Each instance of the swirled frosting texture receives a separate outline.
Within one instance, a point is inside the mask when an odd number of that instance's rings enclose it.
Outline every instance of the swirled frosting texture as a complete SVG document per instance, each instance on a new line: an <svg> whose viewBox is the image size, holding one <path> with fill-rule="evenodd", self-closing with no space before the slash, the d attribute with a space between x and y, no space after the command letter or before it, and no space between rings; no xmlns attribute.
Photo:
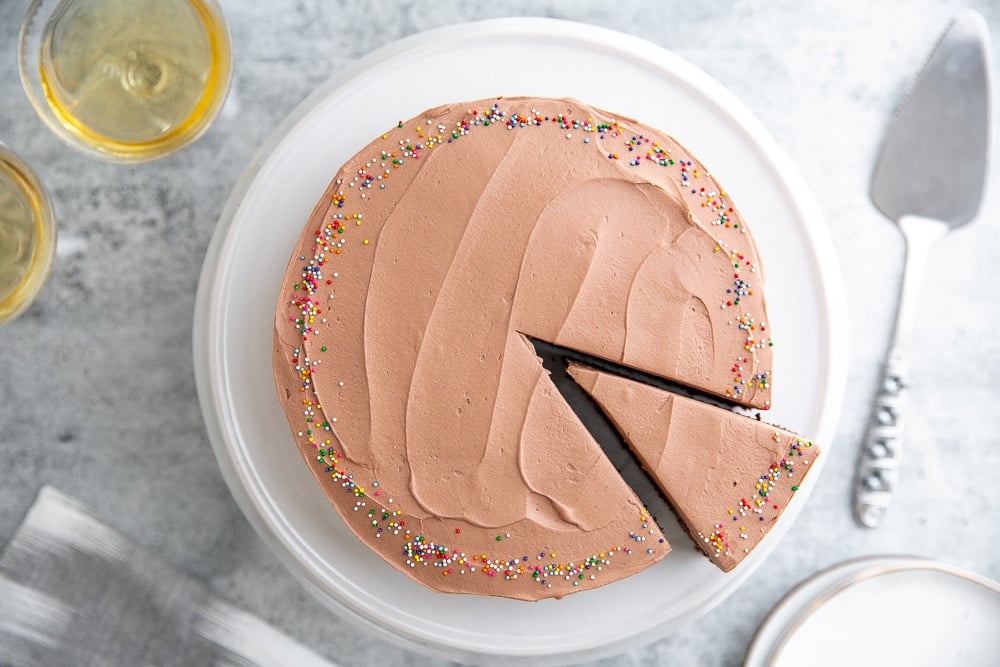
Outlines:
<svg viewBox="0 0 1000 667"><path fill-rule="evenodd" d="M562 595L631 575L663 557L669 549L659 530L557 391L525 337L530 336L653 373L753 407L769 406L771 356L756 248L727 195L683 147L656 130L570 100L516 99L482 101L435 108L387 132L346 163L318 203L291 258L276 312L274 364L279 393L303 453L330 499L355 532L389 563L432 589L532 599Z"/></svg>

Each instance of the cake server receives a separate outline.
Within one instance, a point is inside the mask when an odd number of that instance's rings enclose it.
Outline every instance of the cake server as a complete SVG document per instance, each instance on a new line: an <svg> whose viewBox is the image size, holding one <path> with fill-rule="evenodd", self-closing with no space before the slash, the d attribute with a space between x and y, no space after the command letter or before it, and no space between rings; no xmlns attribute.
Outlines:
<svg viewBox="0 0 1000 667"><path fill-rule="evenodd" d="M861 449L854 490L854 514L861 525L874 528L881 523L898 484L905 402L909 384L909 343L917 316L921 275L934 242L948 232L973 220L979 208L985 179L989 134L990 96L989 39L986 23L977 12L965 11L957 15L945 31L888 128L872 178L870 197L881 212L897 223L906 241L906 256L894 332L889 347L865 440Z"/></svg>

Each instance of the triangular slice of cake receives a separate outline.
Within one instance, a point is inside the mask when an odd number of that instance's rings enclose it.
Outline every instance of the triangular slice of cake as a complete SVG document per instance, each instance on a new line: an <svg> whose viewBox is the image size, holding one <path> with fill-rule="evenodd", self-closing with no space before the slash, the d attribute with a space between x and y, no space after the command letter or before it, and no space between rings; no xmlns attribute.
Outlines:
<svg viewBox="0 0 1000 667"><path fill-rule="evenodd" d="M622 377L571 362L568 373L602 409L672 505L691 536L710 559L725 572L732 569L757 546L782 514L820 450L794 433L730 411Z"/></svg>

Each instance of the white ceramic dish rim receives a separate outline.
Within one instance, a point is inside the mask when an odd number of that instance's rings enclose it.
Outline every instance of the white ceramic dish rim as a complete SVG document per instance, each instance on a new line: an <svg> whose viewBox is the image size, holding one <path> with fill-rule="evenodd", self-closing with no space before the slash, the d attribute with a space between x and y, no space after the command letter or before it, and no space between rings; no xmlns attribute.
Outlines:
<svg viewBox="0 0 1000 667"><path fill-rule="evenodd" d="M917 556L897 555L874 555L848 560L831 566L808 578L794 587L769 613L756 632L747 651L744 667L764 667L771 664L785 648L791 638L818 608L852 586L880 576L915 570L926 570L947 574L977 585L1000 595L1000 583L971 571L942 561Z"/></svg>
<svg viewBox="0 0 1000 667"><path fill-rule="evenodd" d="M225 360L218 346L224 324L212 316L219 311L220 279L226 279L225 263L226 249L232 242L232 226L241 204L256 175L288 133L305 118L317 103L352 81L355 77L422 49L436 49L449 40L474 40L495 35L553 35L581 42L593 48L611 49L661 68L720 107L749 134L759 150L771 158L777 181L795 206L814 255L833 256L834 251L818 207L792 163L757 120L731 93L688 62L644 40L601 28L551 19L498 19L437 29L411 36L381 48L336 75L307 98L279 126L257 152L232 191L207 252L199 284L194 321L194 362L198 391L209 437L227 485L248 519L276 555L306 587L332 609L405 646L449 658L474 659L483 657L482 647L473 642L440 643L403 624L391 625L388 635L386 619L375 618L326 588L310 564L315 561L308 545L277 509L273 498L241 456L234 457L228 447L239 445L235 432L220 416L233 413L220 381L225 375ZM826 397L815 434L817 441L831 441L846 381L847 348L843 344L826 346L823 368L828 371L820 389ZM595 637L590 645L575 643L572 651L558 650L543 656L563 660L594 658L613 653L644 636L654 639L667 632L669 623L650 618L647 625L636 625L634 634L608 641ZM827 264L826 271L817 273L826 311L837 315L830 318L830 340L846 341L846 305L838 272ZM512 644L505 648L504 657L512 659L540 657L536 650ZM725 592L731 592L751 571L745 566L733 574ZM706 599L697 613L703 613L723 597L718 591L705 595ZM801 508L802 502L787 511L782 523L785 530L793 519L791 510ZM821 466L826 458L820 456L813 468Z"/></svg>

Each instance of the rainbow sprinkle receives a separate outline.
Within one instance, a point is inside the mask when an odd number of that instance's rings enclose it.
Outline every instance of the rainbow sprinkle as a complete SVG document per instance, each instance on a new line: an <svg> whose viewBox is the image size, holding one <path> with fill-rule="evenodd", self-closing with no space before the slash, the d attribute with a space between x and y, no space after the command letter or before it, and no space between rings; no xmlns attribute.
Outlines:
<svg viewBox="0 0 1000 667"><path fill-rule="evenodd" d="M734 523L756 516L758 523L767 522L766 512L772 512L775 520L780 513L780 505L769 501L783 477L791 480L794 476L796 459L801 459L801 465L808 465L809 461L803 458L804 451L813 446L812 442L793 435L786 454L775 463L771 464L757 479L749 498L741 496L735 508L726 511ZM710 545L711 556L717 559L723 556L732 557L734 546L723 522L714 523L713 530L707 535L700 532L696 536L704 543ZM741 523L737 528L737 537L742 540L750 539L745 523ZM776 431L772 436L773 441L780 443L782 434ZM793 493L799 490L798 485L791 485L790 489ZM743 547L743 554L748 553L751 547Z"/></svg>

